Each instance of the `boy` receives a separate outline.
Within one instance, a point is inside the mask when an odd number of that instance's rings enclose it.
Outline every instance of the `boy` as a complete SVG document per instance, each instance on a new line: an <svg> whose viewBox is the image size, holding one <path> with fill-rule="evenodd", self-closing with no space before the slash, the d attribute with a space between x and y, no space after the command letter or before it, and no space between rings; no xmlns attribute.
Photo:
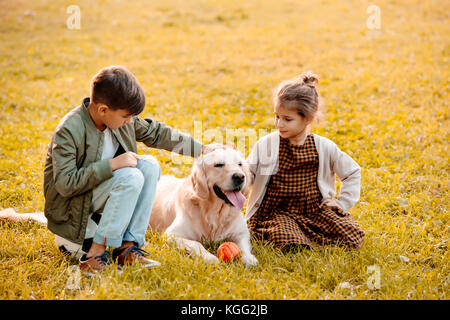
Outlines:
<svg viewBox="0 0 450 320"><path fill-rule="evenodd" d="M48 220L48 229L54 233L57 246L63 251L67 251L78 257L85 252L79 259L80 271L102 271L111 261L105 247L115 247L111 257L121 265L138 263L145 267L152 267L160 263L146 258L149 254L142 249L156 190L156 185L161 173L159 165L155 159L146 155L146 160L136 154L137 150L136 141L140 141L150 147L162 149L196 157L203 151L204 146L190 137L152 119L143 119L137 116L143 111L145 104L144 92L137 80L126 68L119 66L110 66L100 70L92 79L90 97L84 99L81 105L68 113L57 126L48 149L44 174L45 215Z"/></svg>

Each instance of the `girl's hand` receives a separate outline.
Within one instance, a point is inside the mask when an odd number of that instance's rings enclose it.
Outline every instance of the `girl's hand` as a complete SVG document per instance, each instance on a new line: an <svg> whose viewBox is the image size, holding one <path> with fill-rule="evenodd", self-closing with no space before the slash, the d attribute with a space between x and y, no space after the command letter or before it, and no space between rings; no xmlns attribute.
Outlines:
<svg viewBox="0 0 450 320"><path fill-rule="evenodd" d="M335 200L329 199L323 199L323 200L319 206L319 208L322 208L323 206L327 206L331 208L337 208L343 210L337 203Z"/></svg>

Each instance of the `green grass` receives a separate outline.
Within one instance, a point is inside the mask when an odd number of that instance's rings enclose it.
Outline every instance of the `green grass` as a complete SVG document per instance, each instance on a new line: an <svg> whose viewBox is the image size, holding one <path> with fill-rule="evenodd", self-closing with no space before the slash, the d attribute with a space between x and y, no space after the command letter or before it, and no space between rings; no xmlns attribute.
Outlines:
<svg viewBox="0 0 450 320"><path fill-rule="evenodd" d="M148 234L146 249L163 265L157 269L141 271L136 267L124 268L120 274L115 266L100 277L81 278L79 290L68 289L71 261L60 254L54 246L52 233L37 224L0 222L0 299L449 299L449 293L448 143L449 133L449 3L433 1L376 1L381 11L381 30L369 30L366 26L368 1L200 1L96 1L76 1L81 10L81 30L68 30L66 9L73 1L0 1L0 156L0 208L13 208L19 212L42 211L44 205L42 180L46 148L61 117L88 95L90 78L102 67L112 64L125 65L135 74L145 89L147 104L143 114L194 135L194 121L202 121L203 130L216 129L225 137L226 129L249 128L271 130L273 126L271 94L280 81L291 78L306 70L312 70L320 76L320 91L326 106L325 119L313 127L313 131L332 139L362 166L362 199L350 212L366 232L366 239L361 249L355 252L335 247L286 253L254 243L255 253L260 263L255 267L245 269L241 263L206 265L198 258L176 249L159 234ZM158 157L164 173L183 177L190 173L190 163L173 163L169 153L139 145L139 153L150 153ZM371 290L369 266L375 266L380 272L380 288ZM212 252L218 244L208 244Z"/></svg>

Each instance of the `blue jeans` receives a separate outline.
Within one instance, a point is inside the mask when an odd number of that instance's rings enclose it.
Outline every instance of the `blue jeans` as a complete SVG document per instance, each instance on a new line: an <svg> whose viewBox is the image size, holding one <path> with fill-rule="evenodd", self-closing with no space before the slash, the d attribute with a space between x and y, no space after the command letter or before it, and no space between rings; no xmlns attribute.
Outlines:
<svg viewBox="0 0 450 320"><path fill-rule="evenodd" d="M94 243L103 244L110 247L120 247L123 241L131 241L136 242L139 247L143 246L145 242L145 237L156 192L157 183L161 175L161 169L158 163L154 157L146 156L146 160L139 159L136 168L129 167L116 170L113 173L113 177L105 181L96 187L93 191L92 208L94 212L104 207L100 221L93 237ZM86 234L92 232L93 228L88 224Z"/></svg>

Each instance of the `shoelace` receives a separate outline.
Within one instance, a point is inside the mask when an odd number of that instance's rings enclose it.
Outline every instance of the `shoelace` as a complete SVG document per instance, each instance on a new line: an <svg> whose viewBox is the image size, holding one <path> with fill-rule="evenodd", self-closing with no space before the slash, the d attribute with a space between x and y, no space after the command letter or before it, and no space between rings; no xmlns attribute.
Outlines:
<svg viewBox="0 0 450 320"><path fill-rule="evenodd" d="M148 256L151 254L146 251L138 247L133 245L128 248L124 254L124 257L125 259L128 254L128 253L133 252L138 255L143 256Z"/></svg>
<svg viewBox="0 0 450 320"><path fill-rule="evenodd" d="M112 263L112 262L109 257L109 253L105 252L103 254L95 257L95 259L99 264L104 265L108 265Z"/></svg>

